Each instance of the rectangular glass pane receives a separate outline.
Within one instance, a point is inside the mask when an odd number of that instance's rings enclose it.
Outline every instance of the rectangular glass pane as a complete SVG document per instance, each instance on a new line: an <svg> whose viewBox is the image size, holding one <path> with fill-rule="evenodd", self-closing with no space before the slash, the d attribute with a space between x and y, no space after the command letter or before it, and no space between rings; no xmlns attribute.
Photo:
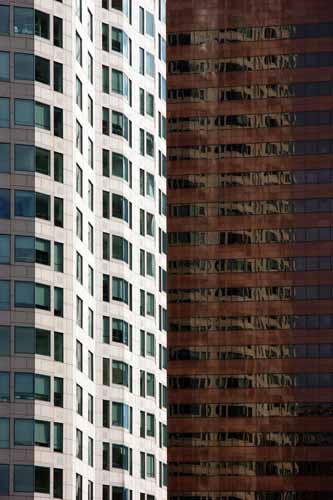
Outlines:
<svg viewBox="0 0 333 500"><path fill-rule="evenodd" d="M31 354L35 352L35 329L32 327L15 326L15 353L29 353Z"/></svg>
<svg viewBox="0 0 333 500"><path fill-rule="evenodd" d="M14 167L16 171L35 171L35 150L34 146L30 145L20 144L15 145Z"/></svg>
<svg viewBox="0 0 333 500"><path fill-rule="evenodd" d="M10 99L8 98L2 98L1 96L0 101L0 128L9 128L10 126Z"/></svg>
<svg viewBox="0 0 333 500"><path fill-rule="evenodd" d="M8 235L0 235L0 264L9 264L10 262L10 236Z"/></svg>
<svg viewBox="0 0 333 500"><path fill-rule="evenodd" d="M0 449L5 448L9 448L10 440L10 433L9 435L10 429L10 419L8 418L0 418ZM0 491L1 493L1 488Z"/></svg>
<svg viewBox="0 0 333 500"><path fill-rule="evenodd" d="M10 354L10 327L8 326L0 326L0 356L9 356Z"/></svg>

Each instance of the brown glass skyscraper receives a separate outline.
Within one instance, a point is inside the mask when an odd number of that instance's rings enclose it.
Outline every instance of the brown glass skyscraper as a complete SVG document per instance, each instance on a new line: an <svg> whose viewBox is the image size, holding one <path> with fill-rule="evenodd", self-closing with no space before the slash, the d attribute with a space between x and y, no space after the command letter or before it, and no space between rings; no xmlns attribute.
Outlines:
<svg viewBox="0 0 333 500"><path fill-rule="evenodd" d="M173 500L333 500L333 1L328 0L168 0L169 60L168 102L169 138L168 164L169 201L169 498Z"/></svg>

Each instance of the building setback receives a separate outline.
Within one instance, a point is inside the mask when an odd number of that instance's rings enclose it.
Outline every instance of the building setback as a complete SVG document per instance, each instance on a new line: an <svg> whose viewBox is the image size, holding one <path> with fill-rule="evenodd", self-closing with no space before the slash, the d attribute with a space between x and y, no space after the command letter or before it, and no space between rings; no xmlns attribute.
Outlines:
<svg viewBox="0 0 333 500"><path fill-rule="evenodd" d="M166 210L166 53L165 0L0 0L0 497L78 500L163 500L167 499L166 414Z"/></svg>
<svg viewBox="0 0 333 500"><path fill-rule="evenodd" d="M169 500L326 500L333 497L333 174L333 3L328 0L208 0L204 1L168 0L168 176L169 402Z"/></svg>

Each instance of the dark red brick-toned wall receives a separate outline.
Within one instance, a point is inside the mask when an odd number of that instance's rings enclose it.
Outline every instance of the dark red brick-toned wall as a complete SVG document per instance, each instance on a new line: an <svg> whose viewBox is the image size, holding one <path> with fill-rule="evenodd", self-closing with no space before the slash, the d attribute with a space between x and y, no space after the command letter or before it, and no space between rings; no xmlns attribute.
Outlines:
<svg viewBox="0 0 333 500"><path fill-rule="evenodd" d="M169 497L173 500L316 500L333 498L333 472L301 474L231 474L210 474L206 464L229 462L333 462L333 444L262 446L252 445L190 444L174 433L272 432L277 433L333 432L333 416L293 416L223 418L219 416L201 417L174 415L174 405L229 403L333 402L333 387L329 382L326 387L208 388L174 388L173 382L169 387L168 402L170 410L168 430L173 437L169 444ZM173 216L173 205L232 201L333 198L333 183L311 183L198 187L182 189L174 188L174 179L185 174L219 174L225 172L265 172L333 169L333 154L317 154L253 157L236 157L206 160L168 160L168 230L169 234L180 232L215 232L238 229L333 228L333 212L230 215ZM204 101L175 100L171 97L173 89L200 88L224 88L265 84L290 84L294 82L333 82L333 65L321 67L200 73L168 73L168 143L169 153L182 146L295 141L311 141L333 140L332 124L257 128L236 127L222 130L205 129L171 132L171 120L181 117L196 117L333 110L333 95L322 95L244 100ZM168 308L169 326L195 318L283 315L296 316L333 315L333 299L329 297L299 300L294 297L293 287L333 285L333 267L320 270L236 272L175 272L169 268L168 291L228 287L290 287L292 298L281 300L225 301L204 300L178 301L170 300ZM233 28L333 22L333 1L325 0L168 0L168 34ZM180 327L169 327L168 342L169 350L202 346L202 352L213 346L278 345L333 344L333 328L313 328L309 326L301 328L216 331L209 329L190 331ZM176 359L171 355L169 362L169 378L211 375L211 380L224 374L299 373L333 373L333 358L315 356L272 359ZM287 243L217 244L175 245L169 240L168 262L213 259L247 259L333 256L333 241L296 241ZM333 35L327 36L227 43L168 46L168 64L181 60L230 58L239 56L333 52ZM192 473L183 464L192 462Z"/></svg>

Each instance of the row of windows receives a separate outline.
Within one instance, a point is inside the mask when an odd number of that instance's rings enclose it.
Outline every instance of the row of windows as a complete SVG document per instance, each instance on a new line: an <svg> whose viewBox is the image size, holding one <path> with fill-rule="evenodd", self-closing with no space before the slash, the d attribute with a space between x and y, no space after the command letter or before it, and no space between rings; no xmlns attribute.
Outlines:
<svg viewBox="0 0 333 500"><path fill-rule="evenodd" d="M211 492L207 493L201 492L181 493L178 495L171 494L170 500L325 500L333 495L332 491L314 491L316 492L308 491L304 492L298 491L276 491L264 492L260 491L232 492L222 491L224 492Z"/></svg>
<svg viewBox="0 0 333 500"><path fill-rule="evenodd" d="M7 372L0 372L0 401L10 401L10 378L14 376L14 400L37 400L49 402L51 401L51 378L50 376L33 373L14 372L16 374L11 374ZM53 390L53 398L54 406L59 407L63 407L64 395L64 383L63 378L58 377L54 377Z"/></svg>
<svg viewBox="0 0 333 500"><path fill-rule="evenodd" d="M255 330L264 331L270 330L274 331L278 330L299 329L333 329L333 315L321 315L309 314L307 315L273 315L267 316L263 315L257 316L213 317L171 318L169 322L169 330L176 332L202 332L202 333L214 331L251 331Z"/></svg>
<svg viewBox="0 0 333 500"><path fill-rule="evenodd" d="M55 181L63 183L64 179L64 158L62 153L58 152L53 152L53 162L51 162L51 154L50 150L26 144L14 144L14 154L11 161L11 153L10 144L6 143L0 143L0 173L9 173L12 167L17 172L35 172L50 176L51 174L51 163L53 163L53 177Z"/></svg>
<svg viewBox="0 0 333 500"><path fill-rule="evenodd" d="M173 404L169 405L169 416L180 418L184 417L211 418L241 418L264 417L329 417L333 416L333 403L311 402L293 402L275 403L236 403L222 404L218 403L178 404Z"/></svg>
<svg viewBox="0 0 333 500"><path fill-rule="evenodd" d="M208 217L231 216L258 215L267 215L296 213L329 213L333 211L333 198L312 198L308 199L290 199L268 200L227 201L218 203L185 204L179 205L169 204L168 210L170 217Z"/></svg>
<svg viewBox="0 0 333 500"><path fill-rule="evenodd" d="M14 302L13 306L17 308L34 308L51 311L51 293L52 287L41 283L37 283L29 281L14 281ZM0 280L0 310L11 310L11 282L8 280ZM53 312L55 316L63 317L64 313L64 295L63 288L57 287L53 287Z"/></svg>
<svg viewBox="0 0 333 500"><path fill-rule="evenodd" d="M14 262L34 262L50 266L51 264L51 242L48 240L31 236L23 236L15 235L13 241L13 252L11 252L11 236L0 234L0 264L11 264L11 256ZM53 269L58 272L63 272L64 268L64 250L63 243L58 242L54 242L53 247Z"/></svg>
<svg viewBox="0 0 333 500"><path fill-rule="evenodd" d="M199 447L229 447L227 446L246 447L257 446L262 447L283 446L287 447L320 446L333 446L333 432L236 432L228 432L199 432L169 433L169 446Z"/></svg>
<svg viewBox="0 0 333 500"><path fill-rule="evenodd" d="M259 389L266 388L295 387L293 388L324 387L331 387L333 382L333 373L259 373L255 374L241 374L214 376L169 376L169 386L172 390L181 389L199 390L202 389L227 389L250 388L255 388Z"/></svg>
<svg viewBox="0 0 333 500"><path fill-rule="evenodd" d="M284 243L300 242L331 241L333 238L333 228L329 227L318 227L316 228L304 228L266 229L250 229L234 230L215 232L170 232L168 235L169 244L175 246L182 245L220 245L261 244Z"/></svg>
<svg viewBox="0 0 333 500"><path fill-rule="evenodd" d="M30 493L35 492L50 495L52 489L52 494L53 498L63 498L63 470L55 467L52 475L52 469L46 467L30 465L13 465L13 491L19 493ZM5 464L0 464L0 495L9 496L10 488L10 466ZM51 486L51 482L53 482L53 489ZM51 475L53 476L51 481Z"/></svg>
<svg viewBox="0 0 333 500"><path fill-rule="evenodd" d="M102 172L104 177L110 177L110 173L111 174L124 180L128 182L130 187L132 187L132 162L127 159L124 155L114 152L112 152L110 156L110 150L103 149L102 156Z"/></svg>
<svg viewBox="0 0 333 500"><path fill-rule="evenodd" d="M333 153L333 140L310 140L308 141L287 141L275 142L253 143L215 144L206 145L173 147L169 148L168 158L170 161L203 160L215 160L227 158L262 157L309 155L327 155Z"/></svg>
<svg viewBox="0 0 333 500"><path fill-rule="evenodd" d="M0 128L10 128L12 125L26 127L35 127L51 131L51 108L49 105L29 99L14 99L14 115L11 111L10 100L9 98L0 97ZM57 107L53 107L53 132L56 137L63 138L63 110ZM12 123L12 115L14 122Z"/></svg>
<svg viewBox="0 0 333 500"><path fill-rule="evenodd" d="M206 288L176 289L170 289L168 299L169 303L206 303L227 302L258 301L303 300L328 300L333 299L333 285L309 285L305 286L282 286L260 287L232 287Z"/></svg>
<svg viewBox="0 0 333 500"><path fill-rule="evenodd" d="M329 110L327 111L303 111L276 113L252 114L232 114L228 115L208 116L174 117L168 119L168 130L170 133L175 132L200 131L217 131L223 129L246 128L265 128L288 127L292 126L296 127L311 126L330 126L333 122L333 112Z"/></svg>
<svg viewBox="0 0 333 500"><path fill-rule="evenodd" d="M10 419L1 417L0 420L0 448L11 448L10 429L13 425L13 446L38 446L50 448L52 446L51 441L53 442L53 451L63 453L63 424L55 422L52 426L53 430L53 440L51 440L51 424L49 421L20 418L16 418L10 421Z"/></svg>
<svg viewBox="0 0 333 500"><path fill-rule="evenodd" d="M317 67L330 67L333 63L333 52L311 52L309 53L278 54L264 55L244 56L224 58L212 59L175 60L168 63L168 68L169 74L200 74L241 71L261 71L285 69L293 69Z"/></svg>
<svg viewBox="0 0 333 500"><path fill-rule="evenodd" d="M221 188L229 187L283 185L314 184L328 184L333 183L333 169L327 168L320 169L275 171L270 170L253 172L223 172L216 174L185 174L178 176L170 176L168 180L168 185L169 189L193 189L223 187Z"/></svg>
<svg viewBox="0 0 333 500"><path fill-rule="evenodd" d="M51 65L49 60L32 54L14 52L14 80L20 80L37 81L44 84L49 85L51 84ZM58 62L53 62L53 90L62 93L63 91L63 65ZM10 79L10 52L0 52L0 80L2 81ZM4 104L0 107L3 108Z"/></svg>
<svg viewBox="0 0 333 500"><path fill-rule="evenodd" d="M264 462L254 461L228 462L224 461L216 462L177 462L169 461L169 477L212 477L235 476L315 476L329 476L333 475L333 462L306 461L280 462Z"/></svg>
<svg viewBox="0 0 333 500"><path fill-rule="evenodd" d="M169 348L169 359L172 361L196 361L219 360L223 361L236 360L274 359L291 359L314 358L328 358L333 357L333 344L329 343L324 343L320 344L314 343L308 344L275 344L267 345L263 344L257 345L241 345L219 346L203 346L175 347Z"/></svg>
<svg viewBox="0 0 333 500"><path fill-rule="evenodd" d="M207 101L205 102L248 100L301 97L320 96L329 96L333 95L333 82L329 81L317 82L300 82L290 83L258 84L245 86L241 86L217 88L172 88L168 90L168 98L170 103L177 102L194 102Z"/></svg>
<svg viewBox="0 0 333 500"><path fill-rule="evenodd" d="M35 354L45 356L53 356L54 360L62 363L64 359L64 348L63 333L54 331L53 336L49 330L24 326L14 326L11 342L11 330L10 326L4 326L0 325L0 356L6 356L22 354Z"/></svg>
<svg viewBox="0 0 333 500"><path fill-rule="evenodd" d="M44 12L38 10L34 10L30 8L14 7L12 14L13 20L13 28L11 31L10 14L10 6L0 5L0 35L8 35L13 34L14 36L21 35L34 35L49 40L51 36L50 15ZM55 16L53 18L53 42L54 46L62 48L63 46L63 19Z"/></svg>
<svg viewBox="0 0 333 500"><path fill-rule="evenodd" d="M294 24L271 26L240 27L226 28L218 30L195 31L171 33L167 36L170 46L174 46L212 44L218 44L244 42L269 41L288 39L308 38L329 37L333 36L333 23L329 22L325 23L314 23Z"/></svg>
<svg viewBox="0 0 333 500"><path fill-rule="evenodd" d="M257 273L260 272L291 272L312 271L333 270L333 256L294 256L296 257L272 258L245 259L237 258L208 260L204 259L198 260L171 260L168 264L168 273L177 275L182 274L213 274L233 272Z"/></svg>
<svg viewBox="0 0 333 500"><path fill-rule="evenodd" d="M38 218L50 221L51 219L51 196L43 193L32 191L15 190L12 194L14 197L14 216L19 217ZM11 219L11 190L7 189L0 189L0 219ZM64 203L62 198L58 197L54 197L53 211L54 225L58 227L63 227L64 223Z"/></svg>

